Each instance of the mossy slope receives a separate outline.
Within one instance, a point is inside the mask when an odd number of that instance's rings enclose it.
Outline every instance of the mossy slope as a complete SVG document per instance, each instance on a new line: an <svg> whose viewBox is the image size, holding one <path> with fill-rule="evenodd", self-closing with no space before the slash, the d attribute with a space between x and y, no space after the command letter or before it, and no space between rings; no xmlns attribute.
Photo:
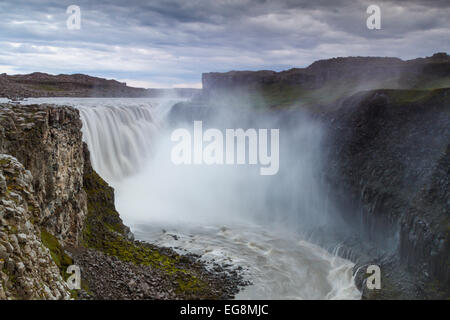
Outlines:
<svg viewBox="0 0 450 320"><path fill-rule="evenodd" d="M109 255L114 256L125 262L147 266L160 269L169 277L175 285L174 290L183 297L194 299L202 298L209 299L219 298L216 293L212 295L213 289L200 272L200 266L195 263L186 263L185 258L173 252L164 253L161 249L148 244L132 240L128 238L129 229L123 223L114 206L114 190L93 170L88 165L84 178L84 187L88 200L88 210L83 237L83 245L88 248L93 248ZM213 291L217 293L217 288Z"/></svg>

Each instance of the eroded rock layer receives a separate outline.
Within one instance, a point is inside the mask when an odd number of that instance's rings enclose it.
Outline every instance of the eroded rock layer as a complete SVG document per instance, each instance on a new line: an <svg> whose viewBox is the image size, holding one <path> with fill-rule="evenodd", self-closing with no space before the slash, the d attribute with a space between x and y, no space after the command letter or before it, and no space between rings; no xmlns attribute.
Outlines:
<svg viewBox="0 0 450 320"><path fill-rule="evenodd" d="M70 297L69 290L60 273L58 267L52 257L49 249L44 246L39 224L40 216L39 203L36 198L33 186L33 178L30 171L26 170L20 162L10 155L0 154L0 292L0 299L66 299Z"/></svg>
<svg viewBox="0 0 450 320"><path fill-rule="evenodd" d="M78 110L71 108L42 105L21 106L17 105L0 105L0 152L16 157L32 175L33 179L32 183L41 213L37 218L39 223L66 245L77 245L83 228L83 221L87 211L87 205L86 196L82 189L83 185L84 160L81 127Z"/></svg>

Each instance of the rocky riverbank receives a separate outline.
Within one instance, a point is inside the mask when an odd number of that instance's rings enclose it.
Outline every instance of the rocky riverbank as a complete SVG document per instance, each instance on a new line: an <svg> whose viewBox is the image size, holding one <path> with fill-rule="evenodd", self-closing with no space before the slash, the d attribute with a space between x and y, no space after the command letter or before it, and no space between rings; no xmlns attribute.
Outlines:
<svg viewBox="0 0 450 320"><path fill-rule="evenodd" d="M166 268L154 267L144 264L126 262L115 255L104 254L100 251L82 247L69 249L76 264L80 266L84 279L84 287L77 294L78 299L125 300L154 299L186 300L207 299L232 299L237 292L239 287L247 285L237 273L231 273L218 265L211 271L207 270L203 264L199 261L199 257L192 255L181 256L168 249L160 248L142 242L134 244L138 246L151 247L153 251L177 260L177 268L189 271L175 275L168 275ZM191 272L196 274L194 279Z"/></svg>
<svg viewBox="0 0 450 320"><path fill-rule="evenodd" d="M78 111L72 108L47 105L34 105L26 106L2 104L0 108L0 245L0 299L67 299L71 297L85 299L179 299L230 299L244 283L239 275L216 267L213 273L194 256L182 256L170 250L135 241L128 227L124 225L114 206L114 191L91 167L88 148L81 140L81 123ZM78 263L82 271L82 291L70 291L65 282L67 266Z"/></svg>

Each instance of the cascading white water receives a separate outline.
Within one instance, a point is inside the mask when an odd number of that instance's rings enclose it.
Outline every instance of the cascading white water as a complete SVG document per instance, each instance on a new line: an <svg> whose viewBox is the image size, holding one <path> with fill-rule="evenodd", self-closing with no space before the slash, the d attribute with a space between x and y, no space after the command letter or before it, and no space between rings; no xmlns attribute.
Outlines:
<svg viewBox="0 0 450 320"><path fill-rule="evenodd" d="M322 135L321 128L307 121L298 124L298 129L289 134L290 138L283 142L280 157L280 174L272 177L259 176L256 169L245 166L174 166L170 160L171 143L164 126L165 115L176 101L147 99L32 99L41 101L75 106L80 110L83 126L83 136L89 147L93 166L116 190L116 206L126 224L130 225L138 238L164 246L170 246L181 252L195 252L205 260L242 267L244 274L253 284L239 293L238 298L252 299L358 299L362 296L355 286L352 274L354 264L306 241L302 234L296 231L299 226L307 230L309 226L332 223L328 216L330 205L326 203L317 175L320 164L320 151L317 146Z"/></svg>
<svg viewBox="0 0 450 320"><path fill-rule="evenodd" d="M24 102L29 104L36 103L50 103L73 106L77 108L80 112L82 123L83 138L89 147L92 165L101 176L110 183L115 184L139 171L151 154L154 143L159 132L158 126L173 104L182 100L177 98L156 99L150 98L118 98L114 99L98 98L32 98Z"/></svg>
<svg viewBox="0 0 450 320"><path fill-rule="evenodd" d="M137 172L151 153L152 144L151 142L157 132L149 108L145 106L115 107L107 106L99 106L94 108L81 106L79 109L81 113L81 118L83 122L83 135L85 140L89 147L91 154L91 159L93 167L98 169L100 175L109 181L113 180L118 181Z"/></svg>

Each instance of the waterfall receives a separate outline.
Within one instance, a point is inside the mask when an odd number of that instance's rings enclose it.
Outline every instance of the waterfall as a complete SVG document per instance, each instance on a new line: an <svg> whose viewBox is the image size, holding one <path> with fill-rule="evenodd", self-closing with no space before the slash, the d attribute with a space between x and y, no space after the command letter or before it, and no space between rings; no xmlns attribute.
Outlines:
<svg viewBox="0 0 450 320"><path fill-rule="evenodd" d="M193 126L190 122L172 124L165 118L173 105L181 100L142 99L54 98L48 102L74 106L79 109L82 122L83 139L88 144L93 167L115 190L115 204L125 223L131 227L137 238L165 247L172 247L181 252L198 254L208 264L214 262L230 268L240 268L244 277L254 283L239 294L240 299L358 299L362 296L355 285L352 275L354 263L338 257L307 241L305 235L327 226L336 225L333 205L324 198L327 193L320 178L323 166L321 143L324 131L321 125L303 113L264 114L218 113L205 122L205 126L222 129L233 128L280 128L280 171L274 176L260 176L258 167L247 165L174 165L171 160L172 142L170 138L173 128Z"/></svg>
<svg viewBox="0 0 450 320"><path fill-rule="evenodd" d="M23 104L36 104L45 103L49 104L71 106L79 110L82 123L83 140L87 143L93 167L108 183L118 184L125 178L135 174L140 170L154 152L155 142L166 117L173 105L187 99L174 96L155 98L84 98L74 97L42 98L28 98Z"/></svg>
<svg viewBox="0 0 450 320"><path fill-rule="evenodd" d="M150 108L147 106L137 105L139 106L107 106L87 107L83 106L79 107L80 112L83 125L83 135L91 154L91 159L93 167L98 171L101 176L108 180L116 181L137 172L151 153L152 147L152 138L157 132L157 126L153 119Z"/></svg>

